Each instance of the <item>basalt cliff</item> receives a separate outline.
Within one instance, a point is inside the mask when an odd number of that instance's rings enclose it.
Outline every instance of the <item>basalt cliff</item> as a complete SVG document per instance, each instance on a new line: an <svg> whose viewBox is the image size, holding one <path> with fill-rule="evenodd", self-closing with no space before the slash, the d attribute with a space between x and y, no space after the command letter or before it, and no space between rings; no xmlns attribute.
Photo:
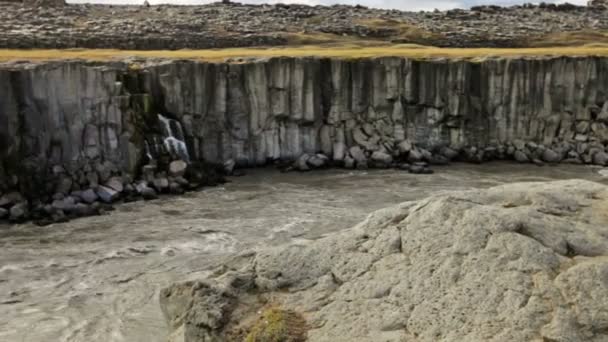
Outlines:
<svg viewBox="0 0 608 342"><path fill-rule="evenodd" d="M221 173L235 168L279 164L286 170L306 170L329 166L353 168L396 167L415 173L431 172L427 166L458 160L473 162L504 159L540 164L561 162L606 165L608 136L608 58L597 57L543 58L492 58L483 60L379 58L364 59L284 58L235 60L217 63L186 60L140 60L92 62L78 60L35 63L16 62L0 64L0 217L16 220L46 216L62 219L67 215L84 215L118 199L153 198L160 192L174 193L221 181Z"/></svg>

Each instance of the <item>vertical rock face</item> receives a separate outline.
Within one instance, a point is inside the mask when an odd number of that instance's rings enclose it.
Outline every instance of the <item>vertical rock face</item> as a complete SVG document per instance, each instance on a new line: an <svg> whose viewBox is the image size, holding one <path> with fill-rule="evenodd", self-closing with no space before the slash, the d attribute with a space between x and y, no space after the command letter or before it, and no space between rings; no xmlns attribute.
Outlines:
<svg viewBox="0 0 608 342"><path fill-rule="evenodd" d="M319 152L337 162L387 165L401 158L413 162L438 160L434 156L480 161L495 158L513 158L551 162L562 161L607 163L605 145L608 141L608 97L603 85L608 84L608 58L490 59L479 62L447 59L421 60L390 58L339 60L315 58L278 58L229 63L210 63L191 61L159 61L135 65L124 62L102 63L71 61L36 64L8 64L0 66L0 171L2 192L12 187L25 188L28 174L52 174L52 168L59 165L80 185L96 177L86 175L98 164L111 162L113 172L137 174L151 147L159 145L155 137L162 133L161 117L169 118L182 126L189 157L193 162L234 163L238 166L258 166L277 160L296 160L305 153L315 157Z"/></svg>

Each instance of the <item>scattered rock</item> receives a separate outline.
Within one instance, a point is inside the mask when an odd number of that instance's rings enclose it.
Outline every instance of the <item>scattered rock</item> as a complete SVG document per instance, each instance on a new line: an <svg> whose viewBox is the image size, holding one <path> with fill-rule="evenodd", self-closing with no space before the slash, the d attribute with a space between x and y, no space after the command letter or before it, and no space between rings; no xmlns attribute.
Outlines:
<svg viewBox="0 0 608 342"><path fill-rule="evenodd" d="M25 202L19 202L21 203L17 203L10 208L10 220L15 221L21 221L27 218L28 210L28 204Z"/></svg>
<svg viewBox="0 0 608 342"><path fill-rule="evenodd" d="M530 160L527 155L523 152L519 150L516 150L514 154L514 158L517 162L522 163L529 163L530 161Z"/></svg>
<svg viewBox="0 0 608 342"><path fill-rule="evenodd" d="M302 154L297 160L295 164L295 168L300 171L308 171L310 170L310 166L308 164L308 160L310 159L310 155L306 154Z"/></svg>
<svg viewBox="0 0 608 342"><path fill-rule="evenodd" d="M95 191L91 189L86 189L88 190L83 191L80 196L82 200L86 203L90 204L98 200L98 196L96 192Z"/></svg>
<svg viewBox="0 0 608 342"><path fill-rule="evenodd" d="M12 192L5 194L0 197L0 207L8 207L14 204L24 201L24 199L20 193L16 192Z"/></svg>
<svg viewBox="0 0 608 342"><path fill-rule="evenodd" d="M558 163L562 160L561 159L560 155L556 152L550 149L545 149L542 154L542 160L549 163Z"/></svg>
<svg viewBox="0 0 608 342"><path fill-rule="evenodd" d="M608 153L601 151L602 152L598 152L593 155L593 164L597 165L601 165L604 166L608 165Z"/></svg>
<svg viewBox="0 0 608 342"><path fill-rule="evenodd" d="M105 203L112 203L116 201L120 197L120 193L119 193L113 189L105 186L99 186L96 193L98 195L99 199Z"/></svg>
<svg viewBox="0 0 608 342"><path fill-rule="evenodd" d="M224 171L226 174L227 175L231 175L233 174L236 163L233 159L230 159L225 162L224 163L223 168L224 166Z"/></svg>
<svg viewBox="0 0 608 342"><path fill-rule="evenodd" d="M110 188L116 191L117 192L123 192L124 188L123 179L120 177L112 177L106 182L105 186Z"/></svg>
<svg viewBox="0 0 608 342"><path fill-rule="evenodd" d="M392 164L393 160L392 156L384 152L378 151L374 151L371 156L371 160L380 165L386 167L390 166Z"/></svg>
<svg viewBox="0 0 608 342"><path fill-rule="evenodd" d="M152 183L153 183L154 188L159 192L165 192L169 187L169 182L167 178L165 177L157 177L159 178L155 178Z"/></svg>
<svg viewBox="0 0 608 342"><path fill-rule="evenodd" d="M181 160L174 160L176 161L172 161L169 165L169 175L173 177L183 177L186 172L188 165L185 161ZM234 164L233 164L230 170L230 174L234 168ZM226 163L224 167L226 171ZM231 161L229 160L227 163Z"/></svg>

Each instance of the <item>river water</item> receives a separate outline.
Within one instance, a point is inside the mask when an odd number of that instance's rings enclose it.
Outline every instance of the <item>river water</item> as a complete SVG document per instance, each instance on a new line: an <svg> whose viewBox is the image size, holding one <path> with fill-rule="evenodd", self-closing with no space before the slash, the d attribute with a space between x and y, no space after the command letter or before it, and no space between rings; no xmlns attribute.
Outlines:
<svg viewBox="0 0 608 342"><path fill-rule="evenodd" d="M374 210L408 200L419 199L439 191L488 187L511 182L582 178L608 184L608 179L600 176L597 168L574 166L539 167L504 163L492 163L481 165L456 164L436 169L434 175L414 175L393 170L367 172L335 170L283 174L271 169L250 170L245 177L234 178L224 186L149 202L137 202L117 206L117 210L107 215L80 219L46 227L37 227L31 224L0 226L0 342L98 341L154 342L166 340L167 330L158 305L158 291L172 282L203 277L230 254L301 239L315 239L327 233L350 227Z"/></svg>

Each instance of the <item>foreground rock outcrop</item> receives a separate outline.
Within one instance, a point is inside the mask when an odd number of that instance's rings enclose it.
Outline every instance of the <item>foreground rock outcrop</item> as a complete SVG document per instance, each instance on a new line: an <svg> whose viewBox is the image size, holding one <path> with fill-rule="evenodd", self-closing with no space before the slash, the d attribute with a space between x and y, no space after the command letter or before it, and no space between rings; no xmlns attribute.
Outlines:
<svg viewBox="0 0 608 342"><path fill-rule="evenodd" d="M232 172L234 168L279 164L286 170L308 170L332 166L351 168L399 168L414 173L429 173L428 166L457 160L477 163L500 159L540 165L547 163L608 164L608 94L603 85L608 84L608 59L600 57L559 58L496 58L483 60L380 58L365 59L286 58L235 60L217 63L183 60L133 60L104 62L58 61L36 64L19 62L0 64L0 177L0 219L8 217L17 222L36 213L55 215L61 220L66 212L89 212L82 206L113 202L121 198L153 198L156 193L176 193L210 183L208 167Z"/></svg>
<svg viewBox="0 0 608 342"><path fill-rule="evenodd" d="M170 341L229 341L236 331L245 330L258 309L268 303L299 314L307 320L309 341L607 341L608 335L608 187L588 181L571 180L547 183L519 183L482 190L443 193L415 202L409 202L373 213L364 222L349 230L315 241L303 242L241 255L210 279L174 285L162 291L160 301L171 331Z"/></svg>

